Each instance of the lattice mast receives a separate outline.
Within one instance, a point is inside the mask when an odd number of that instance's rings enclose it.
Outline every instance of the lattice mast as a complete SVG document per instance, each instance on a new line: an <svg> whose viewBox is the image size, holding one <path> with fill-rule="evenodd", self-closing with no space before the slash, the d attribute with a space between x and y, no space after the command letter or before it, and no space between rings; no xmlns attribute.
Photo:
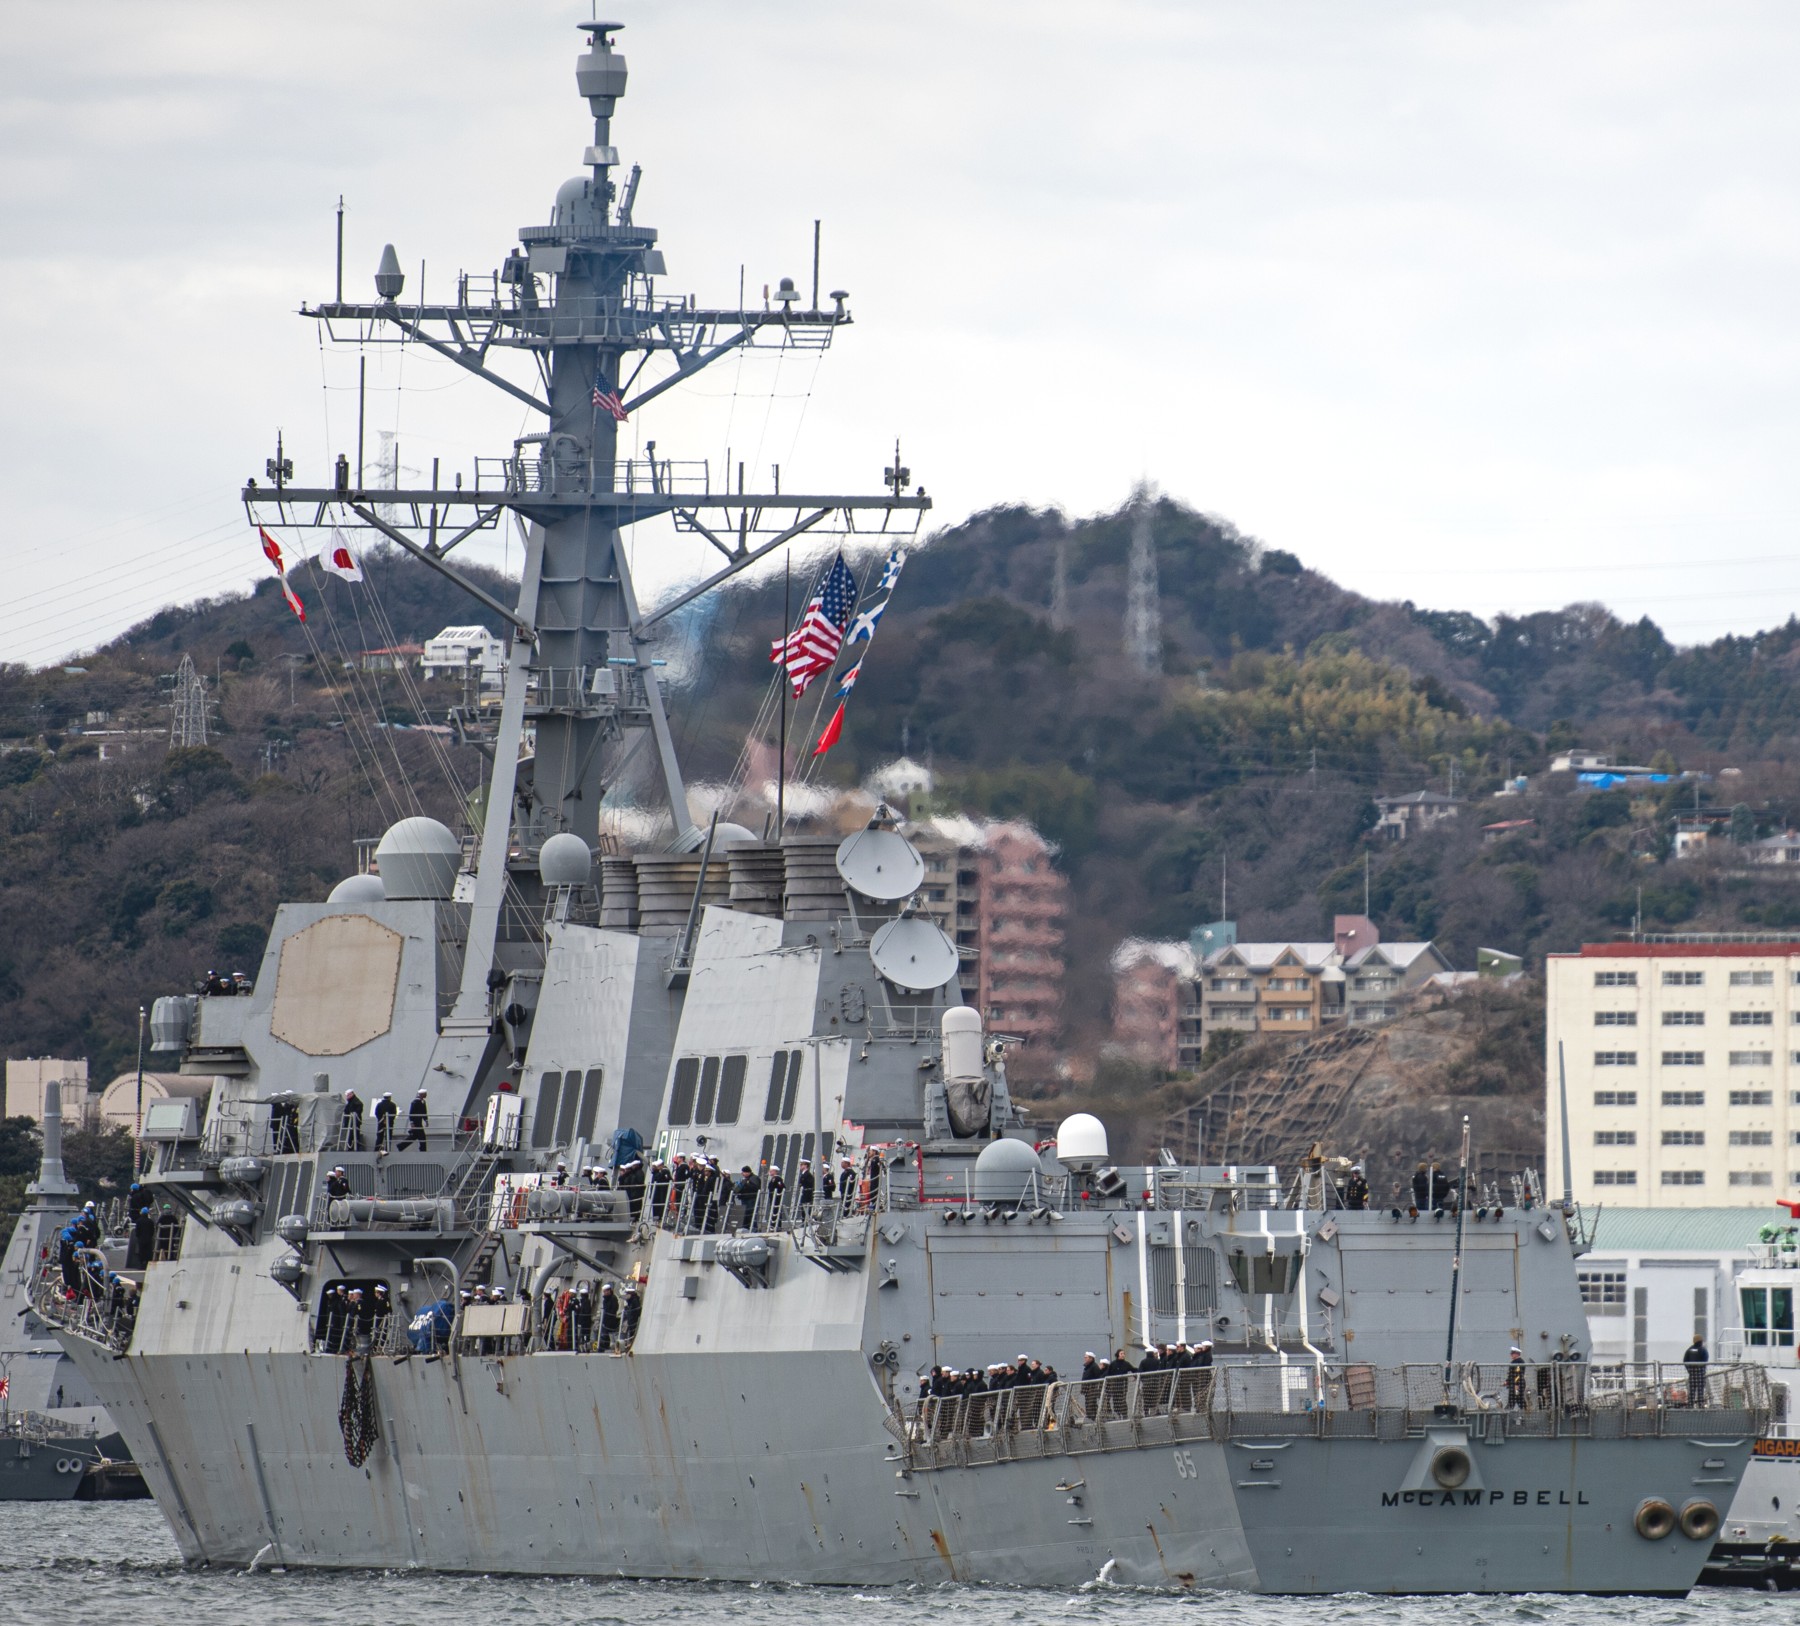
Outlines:
<svg viewBox="0 0 1800 1626"><path fill-rule="evenodd" d="M209 699L203 677L198 672L190 655L184 654L173 677L171 695L172 717L170 743L172 749L207 746Z"/></svg>
<svg viewBox="0 0 1800 1626"><path fill-rule="evenodd" d="M575 74L595 124L582 173L559 187L548 226L527 227L492 278L460 277L451 302L401 304L405 278L393 246L383 251L373 303L349 303L339 298L302 311L326 323L334 340L422 344L531 408L543 422L515 441L511 457L476 459L475 480L411 489L400 470L390 489L353 488L351 459L338 455L332 487L296 488L271 466L274 489L248 484L243 496L255 524L361 527L384 535L506 619L512 638L457 1013L485 1021L485 980L509 867L526 879L546 837L567 830L598 847L600 805L640 730L649 730L677 842L696 836L657 678L654 626L686 603L802 533L860 530L911 536L930 501L921 494L827 495L713 486L705 466L662 459L620 459L618 410L634 422L652 400L742 347L824 348L851 318L841 290L807 308L790 277L760 309L712 308L655 293L664 268L655 230L634 223L638 167L619 196L611 120L626 86L626 62L613 45L619 23L581 23L588 40ZM648 615L639 609L620 527L665 515L721 552L724 564L703 582ZM495 526L509 511L527 524L519 603L505 606L461 575L444 557L470 533ZM531 356L539 388L524 388L493 366L508 349ZM528 727L535 731L535 754L521 762L517 748ZM658 377L646 369L656 359L674 363Z"/></svg>

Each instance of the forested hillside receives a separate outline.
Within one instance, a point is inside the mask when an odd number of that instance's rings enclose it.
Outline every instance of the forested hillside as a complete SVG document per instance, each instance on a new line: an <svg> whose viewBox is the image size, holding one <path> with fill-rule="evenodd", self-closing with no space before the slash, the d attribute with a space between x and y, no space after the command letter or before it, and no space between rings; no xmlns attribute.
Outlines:
<svg viewBox="0 0 1800 1626"><path fill-rule="evenodd" d="M1678 807L1739 807L1737 834L1769 833L1800 812L1793 762L1800 744L1800 625L1677 651L1649 621L1625 624L1593 605L1492 622L1365 599L1217 521L1165 502L1153 511L1163 651L1159 670L1143 674L1123 656L1130 511L1080 521L1019 507L988 512L917 549L872 649L823 778L847 788L902 752L932 767L937 808L1031 819L1058 843L1073 886L1068 1044L1091 1056L1105 1035L1109 953L1123 935L1181 936L1225 907L1249 936L1319 935L1332 913L1368 904L1387 936L1433 936L1464 966L1484 944L1537 956L1629 925L1641 899L1645 926L1800 927L1800 896L1723 858L1671 861L1671 816ZM311 616L299 627L274 590L160 611L116 643L64 668L0 668L0 1029L8 1054L86 1054L103 1077L134 1054L138 1005L214 967L249 967L278 898L320 896L354 864L352 843L417 807L457 824L482 768L477 752L403 726L442 715L443 690L344 670L345 655L488 617L445 582L398 556L370 559L371 590L302 578ZM780 578L726 592L669 624L661 645L691 779L726 780L769 684L768 643L782 620ZM1712 776L1638 795L1577 793L1543 775L1549 751L1574 744ZM1452 785L1471 800L1461 819L1398 846L1371 839L1375 795ZM215 687L217 732L203 751L168 751L165 676L186 652ZM1535 821L1503 842L1484 844L1479 826L1503 818ZM1506 776L1524 773L1529 795L1490 801ZM134 743L87 728L163 730Z"/></svg>

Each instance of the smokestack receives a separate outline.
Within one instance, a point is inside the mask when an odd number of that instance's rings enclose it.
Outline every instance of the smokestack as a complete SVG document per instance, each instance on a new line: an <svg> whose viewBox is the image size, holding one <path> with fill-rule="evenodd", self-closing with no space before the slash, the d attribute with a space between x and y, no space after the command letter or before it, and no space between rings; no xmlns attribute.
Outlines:
<svg viewBox="0 0 1800 1626"><path fill-rule="evenodd" d="M50 1199L63 1198L72 1199L78 1196L78 1188L66 1178L62 1161L62 1124L59 1082L52 1080L45 1083L42 1126L42 1154L38 1179L26 1187L28 1196L38 1200L34 1206L65 1206L51 1203Z"/></svg>

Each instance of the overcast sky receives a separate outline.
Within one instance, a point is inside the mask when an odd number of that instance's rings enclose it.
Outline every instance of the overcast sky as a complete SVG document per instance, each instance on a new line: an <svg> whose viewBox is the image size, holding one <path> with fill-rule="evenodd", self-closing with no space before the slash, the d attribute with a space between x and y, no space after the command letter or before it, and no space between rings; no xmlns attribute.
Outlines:
<svg viewBox="0 0 1800 1626"><path fill-rule="evenodd" d="M812 219L824 219L824 286L848 288L856 322L827 357L727 363L632 426L665 456L782 464L784 487L876 489L896 433L944 523L998 502L1110 509L1142 478L1367 593L1492 614L1598 598L1687 642L1783 621L1800 600L1795 422L1800 404L1800 100L1793 93L1800 11L1790 3L1261 3L621 0L631 84L613 130L625 161L644 164L637 220L660 229L674 291L725 304L786 274L807 285ZM355 447L356 354L325 354L298 304L331 294L334 206L347 200L346 293L364 297L384 241L431 296L496 265L522 226L541 224L592 131L572 78L586 5L544 0L313 0L296 7L223 0L0 4L0 200L7 322L0 445L7 495L0 658L42 663L97 644L163 603L249 584L264 568L235 496L283 430L301 480L325 484L330 456ZM534 424L487 387L412 349L369 354L368 440L397 433L403 469L463 468ZM646 596L702 566L701 547L649 526L634 541Z"/></svg>

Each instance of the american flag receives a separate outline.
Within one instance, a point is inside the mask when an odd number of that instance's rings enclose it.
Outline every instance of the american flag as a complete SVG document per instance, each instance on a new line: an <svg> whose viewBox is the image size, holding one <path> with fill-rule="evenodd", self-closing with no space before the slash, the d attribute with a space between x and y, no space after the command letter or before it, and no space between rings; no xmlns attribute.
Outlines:
<svg viewBox="0 0 1800 1626"><path fill-rule="evenodd" d="M627 422L627 415L617 388L607 384L603 376L597 375L592 394L592 403L595 408L605 411L620 423Z"/></svg>
<svg viewBox="0 0 1800 1626"><path fill-rule="evenodd" d="M844 632L852 617L858 595L855 579L840 552L819 590L809 602L798 625L788 637L772 642L771 661L785 666L795 697L802 695L813 680L832 667L843 644Z"/></svg>

